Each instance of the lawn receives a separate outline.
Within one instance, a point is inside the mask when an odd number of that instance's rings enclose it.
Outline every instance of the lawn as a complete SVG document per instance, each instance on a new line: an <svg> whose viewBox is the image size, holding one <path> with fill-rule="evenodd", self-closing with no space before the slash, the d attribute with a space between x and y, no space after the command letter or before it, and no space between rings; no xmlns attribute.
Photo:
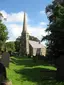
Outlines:
<svg viewBox="0 0 64 85"><path fill-rule="evenodd" d="M12 81L13 85L64 85L64 83L62 82L58 82L55 80L55 76L56 72L55 73L56 68L43 61L40 61L39 63L39 61L35 63L34 63L32 59L28 58L16 57L11 57L10 65L8 69L7 67L7 72L8 78Z"/></svg>

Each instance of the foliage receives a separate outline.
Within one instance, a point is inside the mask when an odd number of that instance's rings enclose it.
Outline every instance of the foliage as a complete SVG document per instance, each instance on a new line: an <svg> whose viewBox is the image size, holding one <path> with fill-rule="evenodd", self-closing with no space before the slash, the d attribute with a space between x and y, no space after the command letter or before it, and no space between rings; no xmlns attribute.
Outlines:
<svg viewBox="0 0 64 85"><path fill-rule="evenodd" d="M49 56L53 56L55 58L59 57L64 51L64 44L63 46L64 40L64 6L57 3L54 2L56 1L52 2L52 4L46 7L46 13L48 17L49 21L49 24L47 30L46 28L46 32L48 32L48 35L44 36L42 40L46 40L48 42L47 45L47 53Z"/></svg>
<svg viewBox="0 0 64 85"><path fill-rule="evenodd" d="M15 44L16 53L17 52L19 52L20 48L20 43L21 37L20 36L16 39Z"/></svg>
<svg viewBox="0 0 64 85"><path fill-rule="evenodd" d="M29 36L29 40L37 41L41 41L36 37L32 36Z"/></svg>
<svg viewBox="0 0 64 85"><path fill-rule="evenodd" d="M2 50L2 48L5 43L5 42L8 38L7 34L8 36L8 32L7 29L5 25L2 21L3 17L4 18L2 14L0 12L0 50Z"/></svg>
<svg viewBox="0 0 64 85"><path fill-rule="evenodd" d="M6 46L5 44L6 48L6 50L9 51L14 52L15 50L15 43L13 42L6 42Z"/></svg>

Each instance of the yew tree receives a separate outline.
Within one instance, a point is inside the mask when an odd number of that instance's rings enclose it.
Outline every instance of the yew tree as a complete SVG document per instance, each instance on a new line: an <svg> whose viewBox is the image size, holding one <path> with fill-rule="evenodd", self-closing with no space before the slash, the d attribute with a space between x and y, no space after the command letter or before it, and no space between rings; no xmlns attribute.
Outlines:
<svg viewBox="0 0 64 85"><path fill-rule="evenodd" d="M47 55L51 57L49 58L55 58L56 59L57 58L64 53L64 4L56 3L58 2L53 1L51 4L46 7L46 14L48 18L49 22L49 24L46 30L45 31L49 33L41 39L44 40L48 41L47 42L46 44L47 46Z"/></svg>

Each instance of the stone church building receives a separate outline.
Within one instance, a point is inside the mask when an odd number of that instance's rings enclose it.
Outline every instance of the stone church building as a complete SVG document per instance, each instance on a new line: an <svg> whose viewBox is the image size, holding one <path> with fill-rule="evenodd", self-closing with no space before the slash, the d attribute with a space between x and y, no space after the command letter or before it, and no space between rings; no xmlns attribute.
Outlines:
<svg viewBox="0 0 64 85"><path fill-rule="evenodd" d="M21 39L20 43L21 41L20 46L20 55L27 55L36 56L36 54L44 55L45 57L46 53L46 49L44 45L43 47L42 43L41 45L40 42L34 41L29 39L29 33L27 31L27 27L26 18L26 14L24 12L24 18L23 25L23 29L21 35Z"/></svg>

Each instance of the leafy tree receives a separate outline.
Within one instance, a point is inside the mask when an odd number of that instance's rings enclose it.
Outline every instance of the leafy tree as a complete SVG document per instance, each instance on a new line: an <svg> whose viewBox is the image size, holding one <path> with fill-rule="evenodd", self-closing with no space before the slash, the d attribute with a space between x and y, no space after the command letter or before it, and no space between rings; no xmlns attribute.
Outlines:
<svg viewBox="0 0 64 85"><path fill-rule="evenodd" d="M19 52L20 48L20 43L21 37L20 36L16 39L15 44L16 53L17 52Z"/></svg>
<svg viewBox="0 0 64 85"><path fill-rule="evenodd" d="M29 36L29 40L38 41L39 42L40 41L37 37L31 36Z"/></svg>
<svg viewBox="0 0 64 85"><path fill-rule="evenodd" d="M63 46L64 40L64 7L63 3L62 5L54 1L53 0L52 4L46 7L46 13L49 20L49 24L47 30L46 28L46 32L48 32L48 35L44 36L42 40L46 40L47 42L47 55L51 57L49 58L55 58L55 59L59 57L64 51L64 44Z"/></svg>
<svg viewBox="0 0 64 85"><path fill-rule="evenodd" d="M5 44L6 48L7 51L15 52L15 43L13 42L6 42L6 46Z"/></svg>
<svg viewBox="0 0 64 85"><path fill-rule="evenodd" d="M7 29L5 25L2 21L4 18L2 14L0 12L0 50L1 52L3 45L6 43L4 42L8 39L8 35L7 37L8 33Z"/></svg>

